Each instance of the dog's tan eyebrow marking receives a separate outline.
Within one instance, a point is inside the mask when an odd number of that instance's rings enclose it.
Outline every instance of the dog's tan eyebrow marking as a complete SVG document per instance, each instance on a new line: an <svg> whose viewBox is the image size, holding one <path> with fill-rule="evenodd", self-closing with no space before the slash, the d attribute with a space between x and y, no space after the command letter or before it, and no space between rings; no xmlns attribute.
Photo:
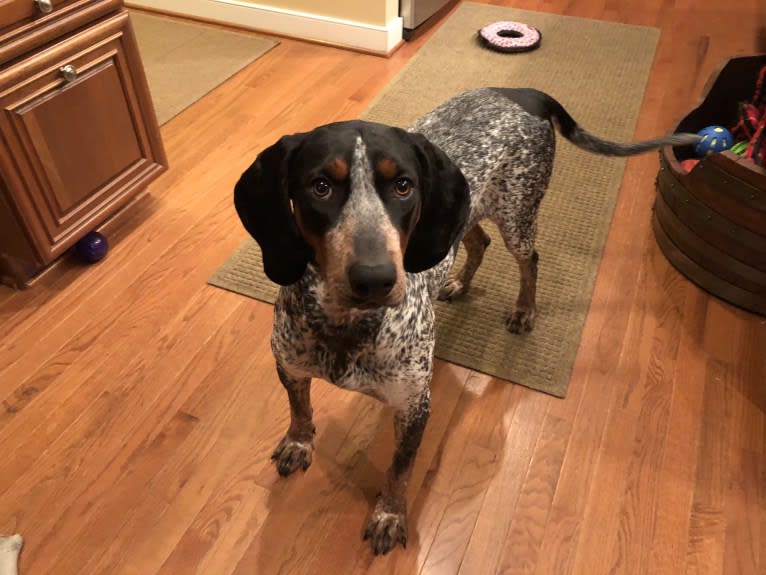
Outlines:
<svg viewBox="0 0 766 575"><path fill-rule="evenodd" d="M387 157L383 157L379 159L376 166L377 170L381 175L390 180L397 176L399 172L399 167L397 163L393 160Z"/></svg>
<svg viewBox="0 0 766 575"><path fill-rule="evenodd" d="M349 174L349 167L346 161L339 157L331 161L326 168L328 174L337 181L343 181L347 179Z"/></svg>

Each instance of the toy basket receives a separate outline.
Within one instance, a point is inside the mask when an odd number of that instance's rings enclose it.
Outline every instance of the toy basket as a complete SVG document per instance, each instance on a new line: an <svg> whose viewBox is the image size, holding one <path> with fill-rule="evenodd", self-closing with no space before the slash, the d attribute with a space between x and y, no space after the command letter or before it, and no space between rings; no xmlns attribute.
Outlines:
<svg viewBox="0 0 766 575"><path fill-rule="evenodd" d="M656 240L667 259L686 277L717 297L750 311L766 315L766 170L730 152L707 155L687 174L679 162L691 157L691 149L668 147L661 149L653 223ZM731 127L737 122L738 102L749 100L752 96L759 71L766 63L766 55L732 58L708 82L701 103L680 122L676 131L694 133L709 125L715 124Z"/></svg>

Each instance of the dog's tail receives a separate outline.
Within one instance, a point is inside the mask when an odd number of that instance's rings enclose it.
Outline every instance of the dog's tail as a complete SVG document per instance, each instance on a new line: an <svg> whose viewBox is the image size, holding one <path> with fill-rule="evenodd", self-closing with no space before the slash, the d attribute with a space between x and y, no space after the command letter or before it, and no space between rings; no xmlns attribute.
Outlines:
<svg viewBox="0 0 766 575"><path fill-rule="evenodd" d="M558 101L546 93L532 89L513 89L503 88L499 90L507 97L521 106L528 112L550 121L566 139L582 149L601 155L622 157L635 155L659 148L666 145L678 146L692 145L700 141L701 137L695 134L680 133L653 139L630 143L622 143L605 140L590 133L580 126Z"/></svg>

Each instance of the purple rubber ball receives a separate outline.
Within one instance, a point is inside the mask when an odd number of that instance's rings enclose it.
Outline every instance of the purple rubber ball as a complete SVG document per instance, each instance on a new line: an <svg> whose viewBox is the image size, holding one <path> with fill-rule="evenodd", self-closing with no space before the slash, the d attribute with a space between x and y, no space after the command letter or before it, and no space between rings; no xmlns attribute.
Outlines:
<svg viewBox="0 0 766 575"><path fill-rule="evenodd" d="M88 233L75 244L74 251L79 258L87 262L92 263L99 261L105 257L109 248L108 242L105 236L98 232L93 231Z"/></svg>

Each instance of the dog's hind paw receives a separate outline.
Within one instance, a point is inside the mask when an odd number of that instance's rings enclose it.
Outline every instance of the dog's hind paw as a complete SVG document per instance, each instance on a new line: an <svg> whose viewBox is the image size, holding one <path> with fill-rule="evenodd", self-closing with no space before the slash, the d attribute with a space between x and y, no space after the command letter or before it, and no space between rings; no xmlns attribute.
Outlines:
<svg viewBox="0 0 766 575"><path fill-rule="evenodd" d="M504 323L509 332L519 334L529 332L534 328L535 320L535 309L518 309L516 310L507 312L504 317Z"/></svg>
<svg viewBox="0 0 766 575"><path fill-rule="evenodd" d="M364 535L364 539L370 539L372 548L375 555L387 554L390 551L400 542L404 548L407 544L407 538L406 521L403 514L386 512L376 507L366 527Z"/></svg>
<svg viewBox="0 0 766 575"><path fill-rule="evenodd" d="M467 290L463 283L458 279L454 277L449 277L442 286L438 295L438 299L442 301L450 301L463 295Z"/></svg>
<svg viewBox="0 0 766 575"><path fill-rule="evenodd" d="M289 475L301 467L306 472L312 461L313 446L311 442L304 442L293 440L285 436L272 454L271 459L274 460L279 474L284 477Z"/></svg>

